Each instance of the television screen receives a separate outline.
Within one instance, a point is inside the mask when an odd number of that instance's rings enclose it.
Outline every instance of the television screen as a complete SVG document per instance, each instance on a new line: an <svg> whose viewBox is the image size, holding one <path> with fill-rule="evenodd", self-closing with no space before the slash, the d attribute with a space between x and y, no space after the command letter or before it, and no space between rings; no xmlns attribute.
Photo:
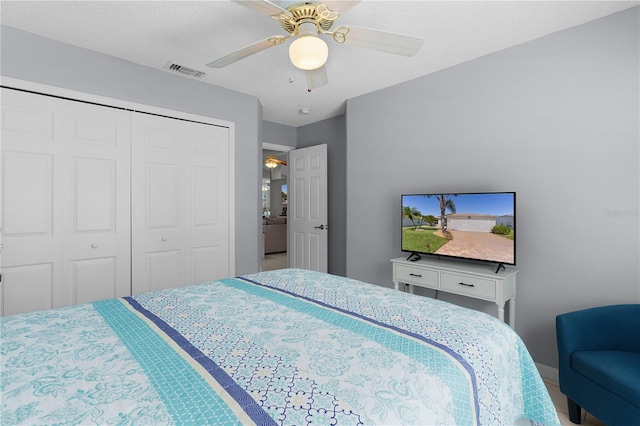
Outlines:
<svg viewBox="0 0 640 426"><path fill-rule="evenodd" d="M515 265L515 192L488 192L486 193L474 193L408 194L402 195L402 226L401 243L402 251L421 254L426 254Z"/></svg>

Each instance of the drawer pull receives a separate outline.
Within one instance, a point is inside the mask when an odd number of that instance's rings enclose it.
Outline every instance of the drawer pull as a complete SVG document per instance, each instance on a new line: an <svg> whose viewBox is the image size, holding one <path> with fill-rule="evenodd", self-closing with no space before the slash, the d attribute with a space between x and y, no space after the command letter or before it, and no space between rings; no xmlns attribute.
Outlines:
<svg viewBox="0 0 640 426"><path fill-rule="evenodd" d="M459 285L461 285L469 287L475 287L475 285L473 284L468 284L463 282L459 282Z"/></svg>
<svg viewBox="0 0 640 426"><path fill-rule="evenodd" d="M422 277L422 276L421 274L417 274L411 273L408 275L416 277Z"/></svg>

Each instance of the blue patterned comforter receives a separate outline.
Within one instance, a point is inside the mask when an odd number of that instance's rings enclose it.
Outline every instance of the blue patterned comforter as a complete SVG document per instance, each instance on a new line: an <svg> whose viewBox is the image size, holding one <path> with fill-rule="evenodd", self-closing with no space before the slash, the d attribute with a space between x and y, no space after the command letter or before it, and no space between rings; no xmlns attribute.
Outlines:
<svg viewBox="0 0 640 426"><path fill-rule="evenodd" d="M542 424L559 424L553 404L522 341L507 325L488 315L435 300L335 276L295 269L287 269L48 311L2 318L0 378L0 417L2 424L226 424L338 425L409 424L510 425L525 419Z"/></svg>

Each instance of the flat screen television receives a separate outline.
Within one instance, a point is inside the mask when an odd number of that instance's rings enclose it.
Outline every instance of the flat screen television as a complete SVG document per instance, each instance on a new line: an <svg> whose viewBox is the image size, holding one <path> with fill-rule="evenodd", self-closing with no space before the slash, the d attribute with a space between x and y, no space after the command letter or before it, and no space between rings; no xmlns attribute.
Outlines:
<svg viewBox="0 0 640 426"><path fill-rule="evenodd" d="M512 265L516 264L515 226L516 222L516 192L485 192L483 193L447 193L405 194L401 196L402 205L401 224L401 245L402 251L411 253L417 259L422 254Z"/></svg>

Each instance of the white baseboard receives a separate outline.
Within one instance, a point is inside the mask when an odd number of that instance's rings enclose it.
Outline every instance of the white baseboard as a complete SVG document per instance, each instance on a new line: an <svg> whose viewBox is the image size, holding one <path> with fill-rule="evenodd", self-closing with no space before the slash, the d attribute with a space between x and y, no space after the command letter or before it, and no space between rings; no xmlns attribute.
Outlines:
<svg viewBox="0 0 640 426"><path fill-rule="evenodd" d="M559 382L559 373L557 368L554 368L543 364L537 363L535 363L536 366L539 372L543 379L546 379L551 380L557 383Z"/></svg>

